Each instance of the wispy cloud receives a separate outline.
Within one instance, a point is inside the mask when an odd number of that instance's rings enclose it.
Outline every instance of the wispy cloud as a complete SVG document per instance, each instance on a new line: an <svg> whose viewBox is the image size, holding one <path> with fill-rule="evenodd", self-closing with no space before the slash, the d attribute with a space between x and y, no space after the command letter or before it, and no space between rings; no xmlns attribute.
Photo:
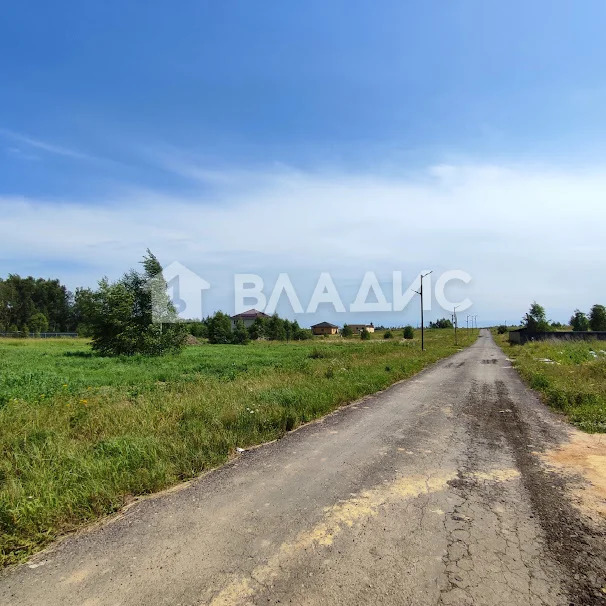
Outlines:
<svg viewBox="0 0 606 606"><path fill-rule="evenodd" d="M214 285L224 284L225 301L217 305L229 310L231 273L254 271L274 280L278 272L285 271L307 284L322 271L330 271L337 280L358 280L367 269L389 276L391 271L401 269L410 276L420 269L463 269L474 277L469 293L480 313L490 310L494 319L516 321L533 298L551 307L554 315L596 303L593 299L606 292L606 276L603 271L606 246L597 217L602 214L606 175L601 167L583 173L542 168L471 164L432 167L410 178L395 179L377 175L317 174L294 170L276 175L272 170L245 180L246 171L223 171L218 181L228 184L236 177L241 183L236 192L230 187L183 196L136 188L86 206L69 200L55 202L21 198L0 198L3 245L0 274L25 270L39 258L53 259L57 275L70 280L61 270L73 258L91 268L82 281L90 285L103 274L115 275L135 264L148 246L165 262L178 260L198 272Z"/></svg>
<svg viewBox="0 0 606 606"><path fill-rule="evenodd" d="M0 134L5 137L13 141L32 148L51 154L78 159L92 159L94 157L76 150L57 145L35 138L34 138L22 133L18 133L7 129L0 128Z"/></svg>

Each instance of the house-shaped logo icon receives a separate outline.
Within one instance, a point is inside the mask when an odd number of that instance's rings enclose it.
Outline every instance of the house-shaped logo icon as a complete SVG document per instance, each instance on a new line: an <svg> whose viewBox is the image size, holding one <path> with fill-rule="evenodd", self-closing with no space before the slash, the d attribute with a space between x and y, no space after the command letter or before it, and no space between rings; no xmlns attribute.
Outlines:
<svg viewBox="0 0 606 606"><path fill-rule="evenodd" d="M162 273L152 286L153 322L166 322L184 320L201 320L203 316L203 291L210 289L210 284L195 273L180 263L175 261L163 269ZM176 312L176 317L172 314L165 313L167 299L171 302Z"/></svg>

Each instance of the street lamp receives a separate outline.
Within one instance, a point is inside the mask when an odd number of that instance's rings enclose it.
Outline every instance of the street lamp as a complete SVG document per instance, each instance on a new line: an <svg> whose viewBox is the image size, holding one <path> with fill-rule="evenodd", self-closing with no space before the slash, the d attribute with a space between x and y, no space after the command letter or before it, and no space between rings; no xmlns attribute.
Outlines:
<svg viewBox="0 0 606 606"><path fill-rule="evenodd" d="M420 295L421 307L421 325L422 347L422 351L424 351L424 317L423 294L423 278L431 274L433 270L432 270L425 274L421 274L420 279L420 290L415 292Z"/></svg>

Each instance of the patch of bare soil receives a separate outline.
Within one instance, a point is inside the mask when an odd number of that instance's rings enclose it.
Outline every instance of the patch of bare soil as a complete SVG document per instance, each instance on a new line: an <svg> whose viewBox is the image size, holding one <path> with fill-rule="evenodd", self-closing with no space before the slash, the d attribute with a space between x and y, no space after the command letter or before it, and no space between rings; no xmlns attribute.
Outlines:
<svg viewBox="0 0 606 606"><path fill-rule="evenodd" d="M587 481L586 485L580 486L575 492L575 503L585 515L592 517L596 514L606 519L606 434L584 434L577 430L573 430L571 440L557 449L549 450L543 454L543 459L547 464L564 472L572 472L581 476Z"/></svg>

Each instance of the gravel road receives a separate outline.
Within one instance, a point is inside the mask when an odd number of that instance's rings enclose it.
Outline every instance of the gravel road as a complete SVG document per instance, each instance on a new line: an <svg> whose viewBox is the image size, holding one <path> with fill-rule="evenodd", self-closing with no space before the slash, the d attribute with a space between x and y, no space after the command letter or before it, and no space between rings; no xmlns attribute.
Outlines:
<svg viewBox="0 0 606 606"><path fill-rule="evenodd" d="M592 488L581 475L547 465L547 455L570 442L575 431L547 410L525 386L486 330L474 345L435 365L410 380L348 406L273 443L243 453L226 466L180 488L138 502L114 519L63 540L25 564L0 574L0 605L199 605L274 604L523 605L606 604L606 537L604 517L580 510L579 494Z"/></svg>

